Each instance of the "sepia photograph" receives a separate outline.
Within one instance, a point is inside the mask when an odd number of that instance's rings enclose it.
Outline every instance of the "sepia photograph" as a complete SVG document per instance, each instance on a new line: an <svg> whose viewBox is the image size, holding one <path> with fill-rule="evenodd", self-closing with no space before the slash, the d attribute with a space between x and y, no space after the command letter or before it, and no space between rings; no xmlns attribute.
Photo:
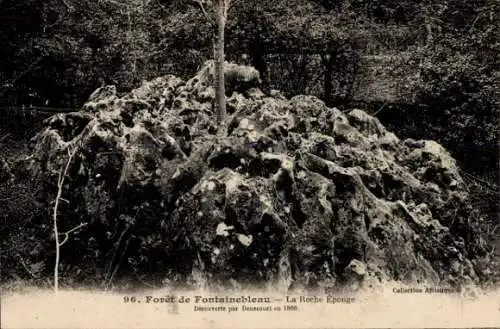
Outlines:
<svg viewBox="0 0 500 329"><path fill-rule="evenodd" d="M500 327L500 201L499 164L500 75L499 0L0 0L0 268L1 326L5 328L106 328L129 327L185 328L292 328L335 327L462 327Z"/></svg>

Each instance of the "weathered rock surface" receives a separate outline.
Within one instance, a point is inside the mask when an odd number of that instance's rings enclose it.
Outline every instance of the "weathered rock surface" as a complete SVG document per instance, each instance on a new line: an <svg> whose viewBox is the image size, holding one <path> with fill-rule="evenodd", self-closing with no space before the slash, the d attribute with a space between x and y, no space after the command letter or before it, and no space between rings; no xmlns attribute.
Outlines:
<svg viewBox="0 0 500 329"><path fill-rule="evenodd" d="M489 277L488 268L482 265L489 250L470 225L471 208L467 202L468 195L453 158L435 141L401 140L383 127L377 119L357 109L345 114L313 97L300 95L288 100L275 92L265 96L258 88L258 78L252 68L232 66L228 79L228 135L218 138L209 63L192 79L184 81L174 76L159 77L126 94L118 94L113 86L97 89L79 112L52 116L33 141L32 155L22 163L28 173L43 182L43 197L48 207L55 197L57 177L68 160L68 148L78 148L65 181L59 221L62 233L83 222L89 223L63 246L62 262L79 269L78 275L112 280L115 275L148 274L176 281L202 280L210 283L238 287L250 284L286 282L305 286L355 284L360 286L388 280L443 282L456 284L479 283ZM48 211L43 220L51 222ZM44 252L50 253L50 240Z"/></svg>

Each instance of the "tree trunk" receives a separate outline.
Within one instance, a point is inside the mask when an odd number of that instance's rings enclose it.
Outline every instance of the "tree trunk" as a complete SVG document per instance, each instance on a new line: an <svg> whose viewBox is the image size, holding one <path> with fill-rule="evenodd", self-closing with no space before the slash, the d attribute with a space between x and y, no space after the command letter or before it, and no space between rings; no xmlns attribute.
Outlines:
<svg viewBox="0 0 500 329"><path fill-rule="evenodd" d="M224 76L224 63L225 59L224 50L224 43L225 23L226 19L225 14L226 11L225 6L225 0L218 0L217 13L217 36L216 40L215 63L215 73L216 95L216 103L218 114L218 119L219 125L222 124L227 115L226 110L225 85Z"/></svg>
<svg viewBox="0 0 500 329"><path fill-rule="evenodd" d="M307 94L307 88L309 80L308 68L309 60L309 55L305 54L301 57L301 62L300 69L302 73L301 89L301 93L303 94Z"/></svg>
<svg viewBox="0 0 500 329"><path fill-rule="evenodd" d="M325 68L324 79L324 100L327 105L330 106L332 105L333 99L332 95L333 91L333 83L332 79L333 71L333 66L335 58L334 54L327 54L329 55L324 55L323 60L323 64Z"/></svg>
<svg viewBox="0 0 500 329"><path fill-rule="evenodd" d="M252 55L252 59L253 65L257 70L260 74L260 78L262 82L262 86L265 90L267 88L268 84L267 85L268 80L267 75L267 63L266 63L264 50L260 40L257 40L251 50Z"/></svg>

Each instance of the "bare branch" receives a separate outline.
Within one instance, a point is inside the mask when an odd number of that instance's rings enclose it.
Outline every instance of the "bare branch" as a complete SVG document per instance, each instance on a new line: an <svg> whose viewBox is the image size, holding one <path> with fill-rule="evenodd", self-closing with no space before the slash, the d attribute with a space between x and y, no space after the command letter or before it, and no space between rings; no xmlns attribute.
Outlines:
<svg viewBox="0 0 500 329"><path fill-rule="evenodd" d="M69 234L89 224L87 223L82 223L72 229L64 233L65 234Z"/></svg>
<svg viewBox="0 0 500 329"><path fill-rule="evenodd" d="M20 257L20 261L25 270L34 278L38 278L39 277L35 275L28 267L21 256L18 257Z"/></svg>
<svg viewBox="0 0 500 329"><path fill-rule="evenodd" d="M124 256L127 250L130 240L126 240L124 247L120 256L119 262L118 262L113 271L106 284L106 290L108 290L114 278L120 267L123 262Z"/></svg>
<svg viewBox="0 0 500 329"><path fill-rule="evenodd" d="M111 273L113 265L121 243L123 238L128 230L129 230L130 226L131 225L127 224L122 231L115 245L114 251L111 260L106 267L105 272L105 280L102 284L107 288L113 277L113 273ZM127 246L128 244L128 239L127 241Z"/></svg>
<svg viewBox="0 0 500 329"><path fill-rule="evenodd" d="M74 10L74 7L65 0L61 0L61 1L65 6L68 10Z"/></svg>
<svg viewBox="0 0 500 329"><path fill-rule="evenodd" d="M378 110L371 114L371 115L375 117L378 113L382 111L388 103L387 100Z"/></svg>
<svg viewBox="0 0 500 329"><path fill-rule="evenodd" d="M209 23L212 27L215 27L216 24L215 19L208 14L205 8L202 0L194 0L195 3L198 4L203 14Z"/></svg>
<svg viewBox="0 0 500 329"><path fill-rule="evenodd" d="M61 199L65 177L67 176L68 170L74 156L77 150L75 146L70 144L67 149L68 154L68 158L64 168L60 170L57 184L58 188L54 206L53 211L53 229L55 237L56 253L56 258L54 268L54 290L57 295L58 291L59 267L60 257L60 246L67 241L68 236L66 233L66 236L62 243L59 242L59 236L57 218L59 203Z"/></svg>
<svg viewBox="0 0 500 329"><path fill-rule="evenodd" d="M4 142L3 141L8 139L8 138L12 136L12 134L8 133L6 133L6 134L0 137L0 142Z"/></svg>
<svg viewBox="0 0 500 329"><path fill-rule="evenodd" d="M64 233L60 233L61 235L65 235L64 241L60 242L59 246L61 246L65 243L66 243L69 238L69 234L81 228L82 227L87 225L89 223L81 223L81 224L68 231Z"/></svg>
<svg viewBox="0 0 500 329"><path fill-rule="evenodd" d="M69 235L66 234L62 242L59 243L59 246L61 246L66 243L69 238Z"/></svg>

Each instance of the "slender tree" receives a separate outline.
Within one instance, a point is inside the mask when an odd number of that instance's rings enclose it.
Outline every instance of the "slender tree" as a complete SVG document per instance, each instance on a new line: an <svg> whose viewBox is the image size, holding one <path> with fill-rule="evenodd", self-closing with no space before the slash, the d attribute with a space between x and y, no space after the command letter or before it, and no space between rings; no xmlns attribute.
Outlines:
<svg viewBox="0 0 500 329"><path fill-rule="evenodd" d="M224 74L224 67L225 55L224 42L225 28L227 16L227 10L230 0L218 0L217 11L217 34L215 42L216 45L215 50L215 73L216 95L216 99L218 111L218 115L219 125L223 122L227 114L226 109L225 87Z"/></svg>
<svg viewBox="0 0 500 329"><path fill-rule="evenodd" d="M215 1L196 0L196 2L200 7L205 16L213 28L214 44L215 82L217 115L219 124L222 126L227 115L226 106L224 71L225 53L225 28L227 20L227 15L231 0L213 0ZM214 13L211 17L206 8L210 7L212 13Z"/></svg>

